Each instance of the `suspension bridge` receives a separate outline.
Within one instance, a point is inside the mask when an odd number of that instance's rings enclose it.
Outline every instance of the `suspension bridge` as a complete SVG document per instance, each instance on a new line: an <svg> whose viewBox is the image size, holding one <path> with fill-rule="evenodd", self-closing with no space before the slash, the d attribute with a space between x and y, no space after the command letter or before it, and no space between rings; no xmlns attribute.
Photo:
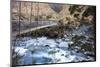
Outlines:
<svg viewBox="0 0 100 67"><path fill-rule="evenodd" d="M39 3L30 3L30 5L27 5L25 6L24 4L25 10L26 8L26 12L25 17L27 15L28 11L30 11L28 19L30 20L25 19L22 15L22 2L15 2L18 4L16 8L16 5L13 5L13 6L15 10L15 7L17 12L14 13L13 9L12 11L12 15L16 14L15 17L17 18L18 17L18 19L14 20L16 19L13 20L12 18L11 23L11 27L12 25L11 29L11 33L12 31L11 36L13 37L17 37L15 36L19 35L30 32L43 28L55 26L59 25L57 23L57 21L53 20L45 20L41 19L43 20L39 19L38 15L39 17L39 10L40 12L39 7ZM36 16L35 15L38 17L37 20L32 20L32 16ZM27 6L30 6L28 7L31 9L27 10ZM36 11L34 13L33 8L34 7ZM17 14L18 16L16 16Z"/></svg>
<svg viewBox="0 0 100 67"><path fill-rule="evenodd" d="M19 23L15 21L11 21L13 22L12 27L12 32L13 34L11 35L15 36L19 35L30 32L43 28L49 27L56 26L58 25L56 21L36 21L30 22L32 23L20 21L20 23Z"/></svg>

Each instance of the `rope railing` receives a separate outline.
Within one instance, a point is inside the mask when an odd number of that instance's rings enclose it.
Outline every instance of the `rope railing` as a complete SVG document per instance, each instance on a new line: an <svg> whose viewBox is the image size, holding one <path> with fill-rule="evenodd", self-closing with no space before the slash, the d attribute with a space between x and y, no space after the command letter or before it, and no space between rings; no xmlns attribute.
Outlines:
<svg viewBox="0 0 100 67"><path fill-rule="evenodd" d="M29 32L30 35L30 31L42 28L49 27L55 25L57 25L57 21L55 20L48 20L44 19L46 20L42 19L39 19L39 3L35 3L37 6L35 6L33 5L35 4L31 2L29 7L31 8L29 9L30 13L29 16L30 14L29 18L28 16L29 20L24 18L22 18L23 16L22 15L22 11L23 7L22 9L23 5L23 3L22 2L18 2L18 11L17 9L18 13L17 11L18 17L18 19L13 19L11 20L12 24L12 28L13 26L12 31L15 35L16 32L19 36L22 32L27 32L25 31ZM35 16L36 13L37 19L38 20L33 20L32 16L36 17ZM34 8L38 11L34 12L31 11L33 11L33 7L36 7ZM27 7L27 6L24 6L25 7L26 7L26 12L28 12ZM13 12L12 13L13 15ZM34 13L34 14L33 15L33 13Z"/></svg>

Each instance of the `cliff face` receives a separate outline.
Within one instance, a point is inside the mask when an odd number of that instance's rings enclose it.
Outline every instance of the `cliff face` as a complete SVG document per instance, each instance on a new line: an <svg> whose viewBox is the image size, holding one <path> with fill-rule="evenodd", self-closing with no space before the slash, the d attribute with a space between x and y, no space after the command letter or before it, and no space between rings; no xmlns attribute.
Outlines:
<svg viewBox="0 0 100 67"><path fill-rule="evenodd" d="M28 2L15 2L11 5L12 9L12 20L18 20L19 18L19 14L21 19L21 20L28 21L30 21L31 18L32 21L41 20L54 20L58 21L61 20L64 24L68 24L69 22L75 25L76 23L76 25L80 25L80 20L83 19L83 15L85 11L90 7L88 6L77 6L73 7L73 5L58 4L43 3L39 3L33 2L34 3ZM89 17L85 17L85 20L93 19L93 15L91 19L91 17L87 18ZM72 11L72 15L71 13Z"/></svg>
<svg viewBox="0 0 100 67"><path fill-rule="evenodd" d="M21 4L17 2L13 4L12 5L12 15L17 14L18 16L19 12L21 12L21 16L22 14L23 16L28 18L31 16L29 15L36 16L40 16L44 17L50 16L47 18L52 19L56 20L64 17L67 15L69 15L69 13L70 13L68 9L69 9L70 6L68 5L61 5L61 10L58 12L55 11L55 9L60 9L58 8L52 9L54 8L51 8L56 6L52 4L40 3L35 3L25 2L21 2ZM15 18L17 17L15 16L14 16ZM18 10L20 9L20 11ZM32 9L32 13L31 11ZM31 6L32 6L32 7L31 8ZM22 8L20 8L20 7L21 7ZM46 19L46 18L45 18L45 19Z"/></svg>

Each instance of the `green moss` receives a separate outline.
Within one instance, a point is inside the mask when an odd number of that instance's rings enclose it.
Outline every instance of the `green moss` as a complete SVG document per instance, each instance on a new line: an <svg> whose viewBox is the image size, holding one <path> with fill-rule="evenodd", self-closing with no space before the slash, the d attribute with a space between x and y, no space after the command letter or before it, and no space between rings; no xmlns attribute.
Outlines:
<svg viewBox="0 0 100 67"><path fill-rule="evenodd" d="M85 39L87 37L83 36L79 36L77 35L73 37L72 38L73 43L74 41L74 45L72 43L72 46L80 46L82 44L81 40Z"/></svg>
<svg viewBox="0 0 100 67"><path fill-rule="evenodd" d="M94 45L87 43L85 45L84 43L81 47L81 51L83 49L86 51L93 52L95 50Z"/></svg>
<svg viewBox="0 0 100 67"><path fill-rule="evenodd" d="M56 53L55 49L54 51L49 51L48 54L55 54Z"/></svg>
<svg viewBox="0 0 100 67"><path fill-rule="evenodd" d="M75 35L76 36L72 37L73 44L71 44L69 45L69 49L72 48L70 49L75 49L76 46L81 47L82 43L83 44L81 41L86 39L86 37L85 36L81 36Z"/></svg>
<svg viewBox="0 0 100 67"><path fill-rule="evenodd" d="M94 40L95 40L96 37L94 36L96 35L89 37L89 39Z"/></svg>
<svg viewBox="0 0 100 67"><path fill-rule="evenodd" d="M72 37L72 41L76 41L81 40L87 38L85 36L81 36L75 35L76 36Z"/></svg>

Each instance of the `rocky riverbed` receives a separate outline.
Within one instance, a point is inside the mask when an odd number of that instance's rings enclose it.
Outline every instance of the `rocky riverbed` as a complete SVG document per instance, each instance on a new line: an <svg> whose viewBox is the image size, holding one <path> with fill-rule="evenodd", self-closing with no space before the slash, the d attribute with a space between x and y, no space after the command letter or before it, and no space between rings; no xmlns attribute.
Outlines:
<svg viewBox="0 0 100 67"><path fill-rule="evenodd" d="M95 39L94 30L92 30L92 27L94 26L88 25L90 26L83 25L78 28L69 30L69 31L65 29L64 30L64 35L62 37L58 36L54 38L53 34L51 38L51 35L44 35L43 37L42 33L40 37L40 34L36 36L32 32L31 34L35 36L28 36L24 37L22 36L21 38L17 38L15 42L12 44L15 46L12 46L13 54L13 59L17 58L17 60L12 63L15 63L17 65L21 65L38 64L45 64L58 63L75 62L91 61L95 61ZM53 30L52 35L54 32ZM44 34L46 33L45 31Z"/></svg>

